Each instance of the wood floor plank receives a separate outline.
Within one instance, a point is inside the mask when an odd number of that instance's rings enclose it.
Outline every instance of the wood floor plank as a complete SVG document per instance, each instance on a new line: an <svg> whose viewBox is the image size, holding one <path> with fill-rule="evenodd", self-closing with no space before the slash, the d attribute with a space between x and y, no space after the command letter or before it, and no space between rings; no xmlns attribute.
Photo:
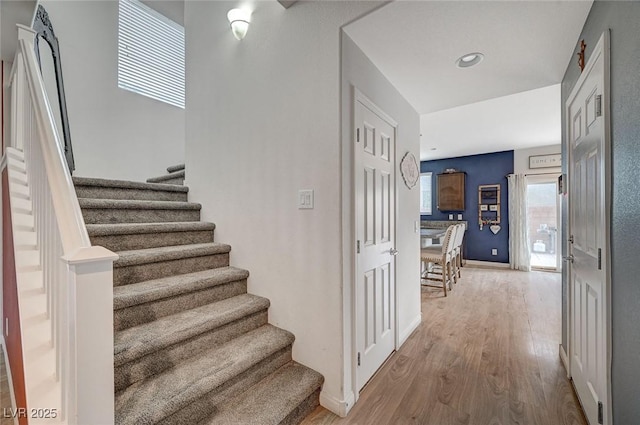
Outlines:
<svg viewBox="0 0 640 425"><path fill-rule="evenodd" d="M304 420L303 425L545 425L587 425L559 357L559 347L561 335L561 277L555 273L482 269L466 267L462 271L462 277L445 299L440 289L423 288L421 293L423 320L417 330L398 352L394 354L361 392L359 400L346 418L340 418L320 406Z"/></svg>

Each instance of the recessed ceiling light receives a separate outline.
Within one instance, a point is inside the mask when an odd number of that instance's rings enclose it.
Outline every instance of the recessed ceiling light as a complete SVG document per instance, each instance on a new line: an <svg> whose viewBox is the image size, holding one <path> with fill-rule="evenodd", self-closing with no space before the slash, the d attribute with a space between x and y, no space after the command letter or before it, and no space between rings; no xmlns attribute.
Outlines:
<svg viewBox="0 0 640 425"><path fill-rule="evenodd" d="M429 149L432 151L434 151L438 149L434 147L433 147Z"/></svg>
<svg viewBox="0 0 640 425"><path fill-rule="evenodd" d="M478 52L469 53L462 56L456 61L456 65L460 68L464 68L473 66L479 63L483 60L484 56L483 54Z"/></svg>

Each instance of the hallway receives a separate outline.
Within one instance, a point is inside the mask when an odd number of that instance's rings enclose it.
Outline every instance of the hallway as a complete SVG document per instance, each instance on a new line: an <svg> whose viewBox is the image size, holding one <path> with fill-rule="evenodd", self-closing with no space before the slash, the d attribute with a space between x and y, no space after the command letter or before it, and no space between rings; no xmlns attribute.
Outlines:
<svg viewBox="0 0 640 425"><path fill-rule="evenodd" d="M304 421L303 425L336 424L364 425L405 424L435 425L456 424L481 425L496 424L551 425L586 424L559 357L559 345L561 338L561 275L556 273L511 271L464 267L462 278L447 298L442 297L442 290L422 288L422 304L423 322L399 351L393 355L361 392L361 397L346 419L342 419L320 407Z"/></svg>

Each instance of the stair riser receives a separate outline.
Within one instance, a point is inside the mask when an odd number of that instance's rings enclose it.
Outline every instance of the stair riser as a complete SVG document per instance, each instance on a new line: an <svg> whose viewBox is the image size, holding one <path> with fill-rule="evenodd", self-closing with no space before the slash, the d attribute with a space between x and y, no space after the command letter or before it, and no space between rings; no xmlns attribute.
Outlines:
<svg viewBox="0 0 640 425"><path fill-rule="evenodd" d="M176 178L159 181L156 183L168 184L183 185L184 179L184 177L180 177Z"/></svg>
<svg viewBox="0 0 640 425"><path fill-rule="evenodd" d="M169 246L205 243L210 243L214 241L214 235L212 230L203 230L201 231L171 232L152 233L121 235L108 235L90 236L92 245L102 246L110 250L115 251L133 250Z"/></svg>
<svg viewBox="0 0 640 425"><path fill-rule="evenodd" d="M305 418L319 406L319 399L321 388L319 388L311 394L291 412L278 425L296 425L300 424L303 420Z"/></svg>
<svg viewBox="0 0 640 425"><path fill-rule="evenodd" d="M165 209L126 209L94 208L84 208L82 212L86 224L126 223L138 223L171 222L200 221L200 210Z"/></svg>
<svg viewBox="0 0 640 425"><path fill-rule="evenodd" d="M266 309L192 338L119 366L115 367L115 388L116 392L120 391L138 381L159 373L207 350L225 343L243 334L266 324L269 318Z"/></svg>
<svg viewBox="0 0 640 425"><path fill-rule="evenodd" d="M91 186L76 186L76 191L78 198L112 199L143 200L172 201L177 201L186 202L188 195L186 192L180 192L138 189L118 188Z"/></svg>
<svg viewBox="0 0 640 425"><path fill-rule="evenodd" d="M240 280L216 286L206 289L176 296L117 310L114 311L114 329L118 331L150 322L162 317L215 302L235 296L247 293L247 280Z"/></svg>
<svg viewBox="0 0 640 425"><path fill-rule="evenodd" d="M290 346L270 356L220 387L188 405L180 408L172 415L157 423L165 425L189 425L197 423L215 412L219 405L232 397L242 393L279 368L291 361L291 348Z"/></svg>
<svg viewBox="0 0 640 425"><path fill-rule="evenodd" d="M124 285L181 274L183 274L221 267L225 267L229 265L229 253L221 253L210 255L184 258L175 260L171 260L120 267L114 263L113 276L114 286Z"/></svg>

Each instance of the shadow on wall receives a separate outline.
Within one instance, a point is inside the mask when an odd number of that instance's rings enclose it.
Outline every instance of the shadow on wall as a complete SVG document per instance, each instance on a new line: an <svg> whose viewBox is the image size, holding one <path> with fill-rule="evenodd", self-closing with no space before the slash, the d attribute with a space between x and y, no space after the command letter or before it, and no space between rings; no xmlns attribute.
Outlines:
<svg viewBox="0 0 640 425"><path fill-rule="evenodd" d="M508 246L509 227L508 222L508 192L506 175L512 173L514 169L514 151L508 151L493 153L452 158L421 162L421 172L433 172L432 200L433 210L432 215L421 215L422 220L449 220L449 212L442 212L437 209L437 175L448 169L466 172L465 195L465 209L462 213L463 217L468 223L468 229L465 239L465 258L472 260L488 261L504 263L509 263ZM500 184L501 224L501 229L495 236L486 225L480 230L478 216L478 186ZM492 255L492 249L497 249L497 255ZM455 219L460 212L454 212Z"/></svg>

